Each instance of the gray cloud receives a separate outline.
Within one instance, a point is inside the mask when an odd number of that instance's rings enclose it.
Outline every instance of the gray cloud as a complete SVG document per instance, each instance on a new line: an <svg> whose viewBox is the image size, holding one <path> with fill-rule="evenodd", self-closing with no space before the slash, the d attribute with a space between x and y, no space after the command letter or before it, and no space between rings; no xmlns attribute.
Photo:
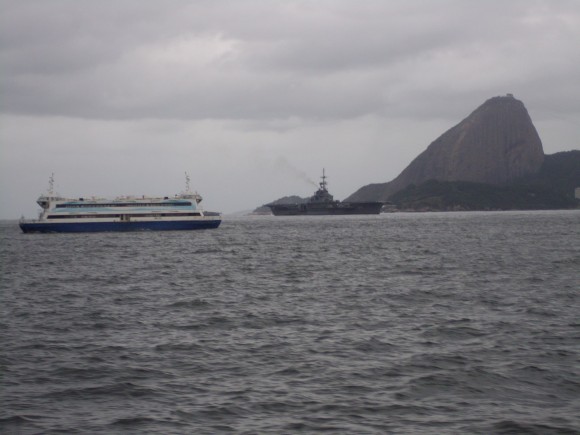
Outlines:
<svg viewBox="0 0 580 435"><path fill-rule="evenodd" d="M187 119L272 118L295 116L348 117L377 113L396 114L400 106L405 111L409 99L415 99L423 107L443 92L455 100L474 90L481 95L552 78L552 86L558 88L561 74L576 74L580 20L576 4L563 2L551 7L546 3L516 1L507 4L464 2L234 2L105 2L52 1L38 3L8 2L3 7L1 64L5 74L2 109L7 112L107 118L135 118L150 117Z"/></svg>
<svg viewBox="0 0 580 435"><path fill-rule="evenodd" d="M580 4L576 1L469 1L459 0L363 1L346 0L306 1L145 0L103 1L54 0L40 1L0 0L0 136L7 183L15 183L18 165L26 165L22 149L46 156L45 166L61 166L61 171L75 173L73 156L88 154L96 161L102 149L121 162L139 154L145 142L151 155L165 151L171 141L175 160L165 154L159 159L172 168L189 157L197 162L202 149L211 174L221 167L247 180L246 191L261 192L265 201L293 192L305 186L287 184L278 173L278 185L256 188L260 177L245 177L248 172L262 173L283 160L314 178L323 165L350 174L342 186L343 176L333 179L336 197L344 197L366 182L388 181L439 134L456 123L491 96L512 92L526 103L548 152L578 147L580 102L580 47ZM77 142L56 161L53 142L68 143L67 134ZM229 196L227 184L215 196ZM102 167L112 168L103 155ZM38 131L38 138L22 130Z"/></svg>

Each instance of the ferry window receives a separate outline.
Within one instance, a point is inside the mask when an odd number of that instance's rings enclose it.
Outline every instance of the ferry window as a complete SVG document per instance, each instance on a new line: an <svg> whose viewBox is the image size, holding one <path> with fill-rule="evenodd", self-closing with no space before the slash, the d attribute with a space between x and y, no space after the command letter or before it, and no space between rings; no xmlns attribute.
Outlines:
<svg viewBox="0 0 580 435"><path fill-rule="evenodd" d="M122 207L179 207L192 206L192 203L188 201L180 202L182 201L177 202L173 202L147 203L89 203L85 202L82 204L77 203L73 204L57 204L55 208L99 208Z"/></svg>

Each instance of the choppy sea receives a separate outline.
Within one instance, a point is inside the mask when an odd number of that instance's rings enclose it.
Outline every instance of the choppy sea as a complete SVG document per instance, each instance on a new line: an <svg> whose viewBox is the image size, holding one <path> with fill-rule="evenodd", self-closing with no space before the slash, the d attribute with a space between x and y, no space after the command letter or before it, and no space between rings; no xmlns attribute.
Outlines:
<svg viewBox="0 0 580 435"><path fill-rule="evenodd" d="M433 213L348 217L227 217L217 231L24 235L13 221L0 223L0 432L6 434L282 434L305 433L366 434L580 434L580 211Z"/></svg>

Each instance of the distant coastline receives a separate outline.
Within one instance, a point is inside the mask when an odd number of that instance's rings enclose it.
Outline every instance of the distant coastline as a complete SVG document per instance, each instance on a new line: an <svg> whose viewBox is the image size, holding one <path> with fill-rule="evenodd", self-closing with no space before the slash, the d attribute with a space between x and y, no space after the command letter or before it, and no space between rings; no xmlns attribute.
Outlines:
<svg viewBox="0 0 580 435"><path fill-rule="evenodd" d="M396 178L388 182L365 185L346 198L346 202L358 202L377 201L389 204L390 210L413 211L459 211L572 209L580 207L580 150L565 151L549 155L544 154L541 140L523 103L511 94L489 98L467 117L438 137L403 170ZM303 198L293 196L281 198L273 203L299 203ZM254 213L265 212L259 206Z"/></svg>

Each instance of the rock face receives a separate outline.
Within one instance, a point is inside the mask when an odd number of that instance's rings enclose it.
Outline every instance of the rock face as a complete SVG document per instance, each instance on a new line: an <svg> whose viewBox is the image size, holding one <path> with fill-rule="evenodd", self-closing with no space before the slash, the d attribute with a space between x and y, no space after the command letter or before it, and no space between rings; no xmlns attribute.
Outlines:
<svg viewBox="0 0 580 435"><path fill-rule="evenodd" d="M488 100L465 119L439 137L404 170L397 178L387 183L366 185L349 197L344 201L369 201L373 200L386 201L389 196L411 184L418 185L428 180L451 181L468 181L500 185L539 171L544 159L542 143L527 111L522 102L510 95L495 97Z"/></svg>

